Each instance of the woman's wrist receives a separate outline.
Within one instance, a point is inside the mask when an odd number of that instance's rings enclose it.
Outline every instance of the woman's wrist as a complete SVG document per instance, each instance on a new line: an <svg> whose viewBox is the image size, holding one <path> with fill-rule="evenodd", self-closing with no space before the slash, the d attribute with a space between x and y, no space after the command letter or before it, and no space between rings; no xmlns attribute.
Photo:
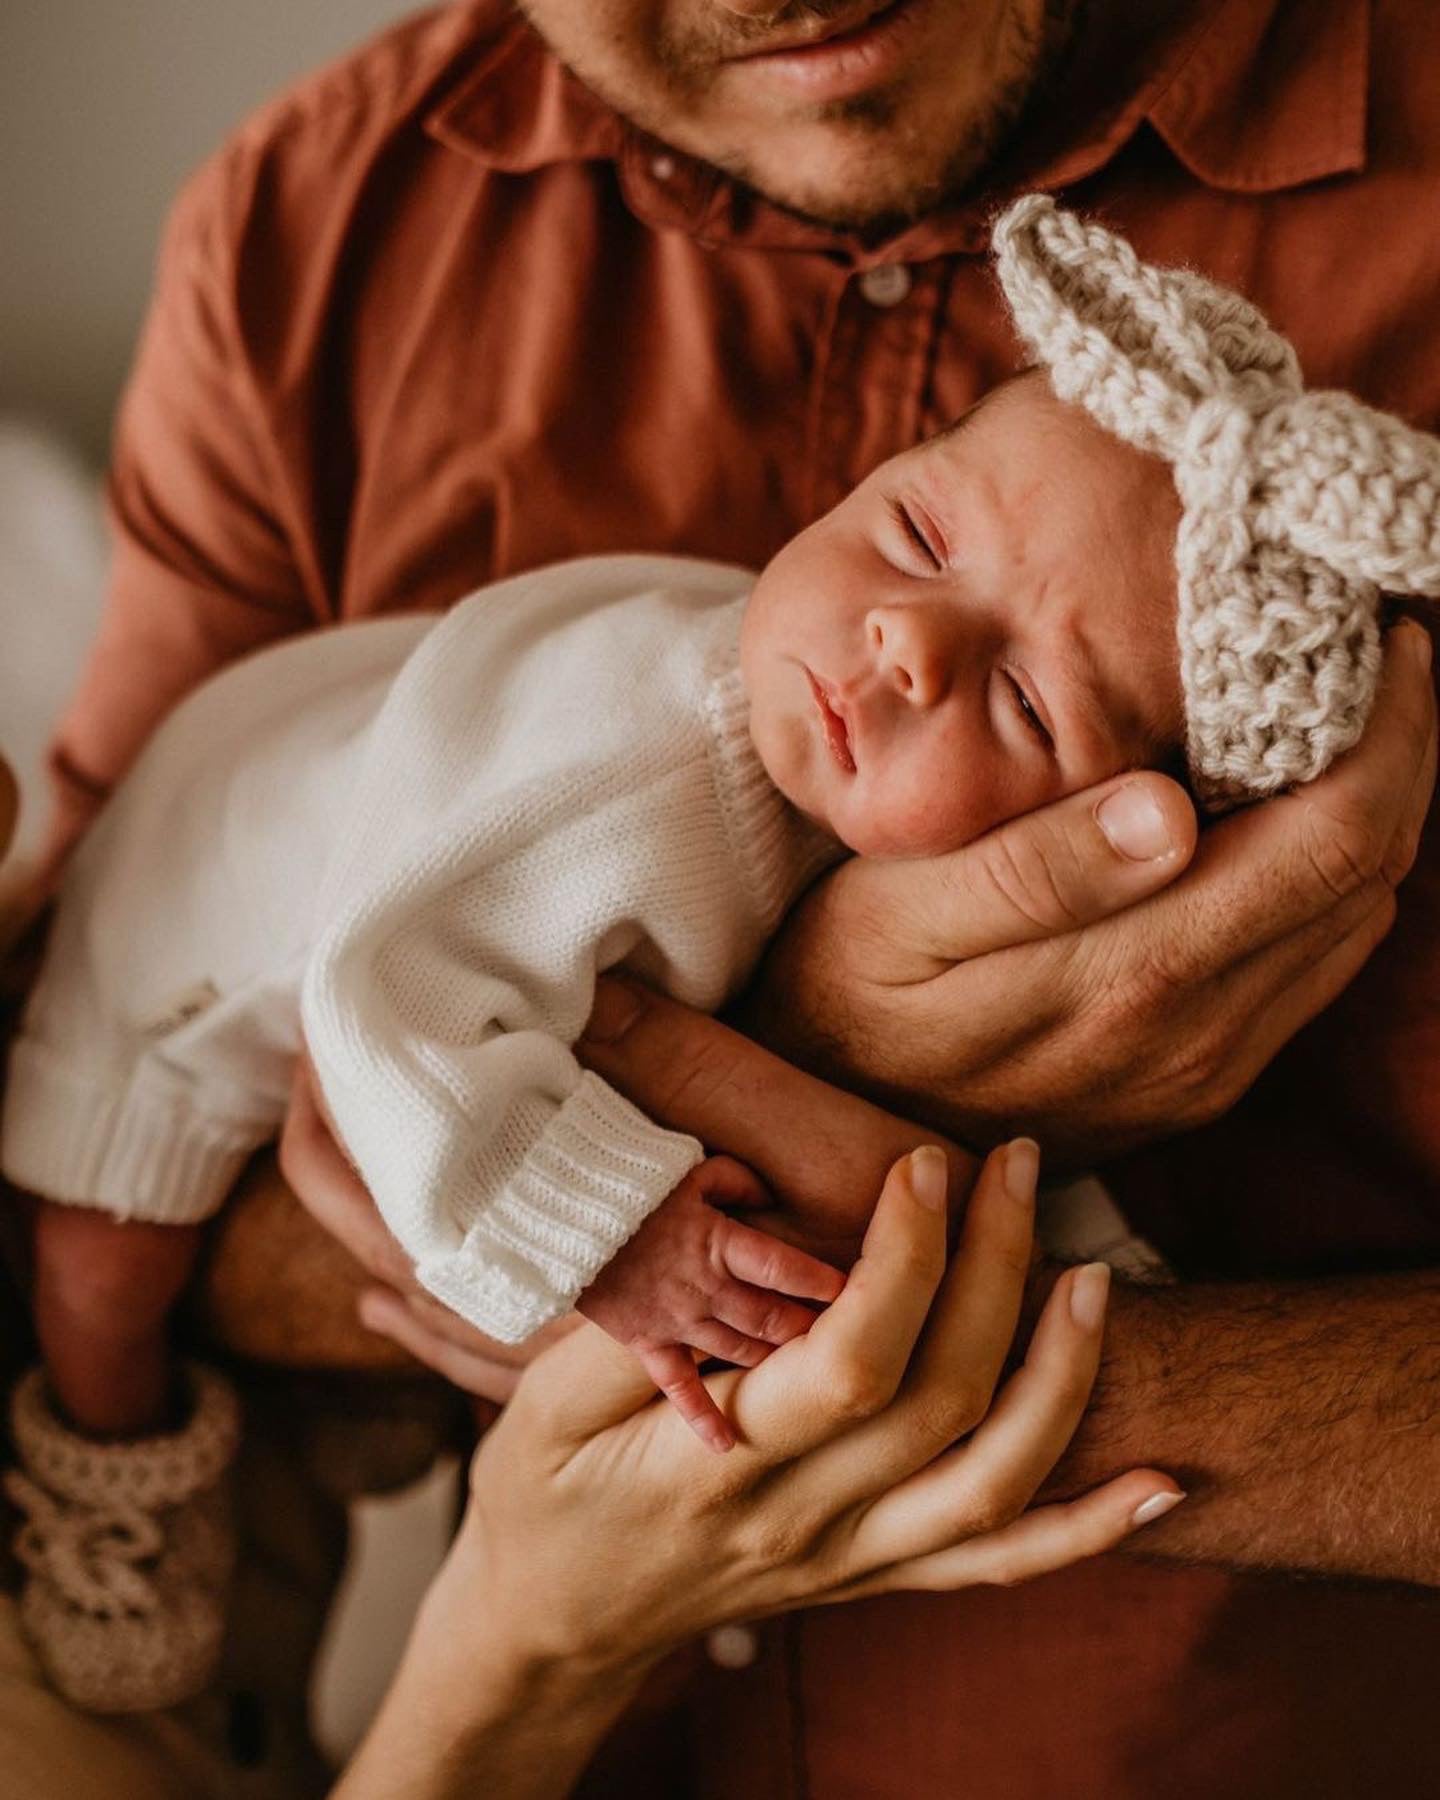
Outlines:
<svg viewBox="0 0 1440 1800"><path fill-rule="evenodd" d="M472 1514L468 1516L420 1609L400 1669L365 1742L333 1795L337 1800L451 1800L483 1790L489 1800L547 1800L567 1794L606 1734L635 1696L660 1654L637 1655L632 1647L610 1653L594 1642L569 1646L552 1628L557 1609L517 1604L528 1584L498 1579Z"/></svg>

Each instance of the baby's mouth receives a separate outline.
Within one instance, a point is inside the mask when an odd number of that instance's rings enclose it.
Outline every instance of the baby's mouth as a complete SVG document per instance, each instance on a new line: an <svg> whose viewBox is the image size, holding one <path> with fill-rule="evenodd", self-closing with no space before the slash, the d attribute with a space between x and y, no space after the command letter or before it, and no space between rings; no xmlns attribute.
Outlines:
<svg viewBox="0 0 1440 1800"><path fill-rule="evenodd" d="M828 687L806 666L805 671L810 684L826 741L832 756L843 771L854 775L856 768L848 722L832 703Z"/></svg>

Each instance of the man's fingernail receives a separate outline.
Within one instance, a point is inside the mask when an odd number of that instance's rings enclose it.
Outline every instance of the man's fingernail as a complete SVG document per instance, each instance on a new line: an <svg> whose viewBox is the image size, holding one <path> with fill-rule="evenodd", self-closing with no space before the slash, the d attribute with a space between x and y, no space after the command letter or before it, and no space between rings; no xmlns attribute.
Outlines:
<svg viewBox="0 0 1440 1800"><path fill-rule="evenodd" d="M1185 1493L1172 1491L1154 1494L1141 1504L1132 1515L1131 1522L1134 1527L1142 1526L1158 1518L1171 1511L1185 1499Z"/></svg>
<svg viewBox="0 0 1440 1800"><path fill-rule="evenodd" d="M1007 1192L1017 1201L1028 1201L1033 1198L1038 1174L1039 1148L1034 1139L1018 1138L1008 1145L1005 1152L1004 1179Z"/></svg>
<svg viewBox="0 0 1440 1800"><path fill-rule="evenodd" d="M602 978L597 985L594 1004L582 1037L586 1041L600 1043L612 1041L622 1036L642 1009L643 1000L629 985L615 978Z"/></svg>
<svg viewBox="0 0 1440 1800"><path fill-rule="evenodd" d="M1090 1332L1099 1331L1104 1319L1110 1282L1110 1269L1105 1263L1093 1263L1077 1269L1071 1277L1070 1308L1074 1322L1083 1330Z"/></svg>
<svg viewBox="0 0 1440 1800"><path fill-rule="evenodd" d="M936 1145L922 1145L912 1152L909 1159L909 1172L912 1191L918 1203L927 1210L938 1211L945 1206L948 1188L948 1166L944 1151Z"/></svg>
<svg viewBox="0 0 1440 1800"><path fill-rule="evenodd" d="M1153 861L1167 854L1173 846L1163 813L1144 782L1129 782L1110 794L1098 805L1095 816L1104 834L1114 849L1129 860L1144 862Z"/></svg>

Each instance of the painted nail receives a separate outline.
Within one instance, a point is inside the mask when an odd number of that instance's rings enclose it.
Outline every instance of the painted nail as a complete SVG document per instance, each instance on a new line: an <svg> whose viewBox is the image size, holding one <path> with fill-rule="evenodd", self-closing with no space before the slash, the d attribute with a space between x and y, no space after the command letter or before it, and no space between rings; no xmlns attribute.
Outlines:
<svg viewBox="0 0 1440 1800"><path fill-rule="evenodd" d="M1039 1158L1039 1146L1033 1139L1023 1137L1012 1141L1004 1152L1004 1180L1006 1191L1017 1201L1028 1202L1033 1198L1038 1174Z"/></svg>
<svg viewBox="0 0 1440 1800"><path fill-rule="evenodd" d="M1105 1263L1093 1263L1076 1269L1071 1276L1070 1307L1073 1321L1085 1331L1094 1332L1100 1329L1104 1319L1110 1282L1110 1269Z"/></svg>
<svg viewBox="0 0 1440 1800"><path fill-rule="evenodd" d="M1130 782L1117 789L1100 802L1095 813L1096 820L1112 847L1127 860L1147 862L1159 859L1171 851L1172 843L1163 814L1147 786L1141 782Z"/></svg>
<svg viewBox="0 0 1440 1800"><path fill-rule="evenodd" d="M909 1174L912 1191L917 1202L927 1210L938 1211L945 1206L948 1188L948 1166L944 1151L935 1145L922 1145L911 1153L909 1159Z"/></svg>
<svg viewBox="0 0 1440 1800"><path fill-rule="evenodd" d="M1186 1498L1184 1492L1172 1491L1154 1494L1136 1508L1131 1520L1132 1525L1138 1527L1147 1524L1171 1511Z"/></svg>

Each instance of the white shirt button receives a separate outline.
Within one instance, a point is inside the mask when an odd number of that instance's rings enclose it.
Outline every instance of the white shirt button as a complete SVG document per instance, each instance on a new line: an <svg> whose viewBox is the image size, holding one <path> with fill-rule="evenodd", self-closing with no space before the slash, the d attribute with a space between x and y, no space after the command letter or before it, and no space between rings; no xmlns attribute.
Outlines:
<svg viewBox="0 0 1440 1800"><path fill-rule="evenodd" d="M706 1634L705 1647L711 1661L721 1668L736 1670L748 1667L756 1661L760 1650L758 1633L751 1627L743 1624L732 1624L715 1628Z"/></svg>
<svg viewBox="0 0 1440 1800"><path fill-rule="evenodd" d="M675 159L670 155L662 153L652 157L650 165L651 172L655 179L661 182L667 182L672 179L676 171Z"/></svg>
<svg viewBox="0 0 1440 1800"><path fill-rule="evenodd" d="M859 277L859 288L865 299L875 307L886 308L896 305L905 299L911 290L912 278L909 268L903 264L881 264L867 270Z"/></svg>

